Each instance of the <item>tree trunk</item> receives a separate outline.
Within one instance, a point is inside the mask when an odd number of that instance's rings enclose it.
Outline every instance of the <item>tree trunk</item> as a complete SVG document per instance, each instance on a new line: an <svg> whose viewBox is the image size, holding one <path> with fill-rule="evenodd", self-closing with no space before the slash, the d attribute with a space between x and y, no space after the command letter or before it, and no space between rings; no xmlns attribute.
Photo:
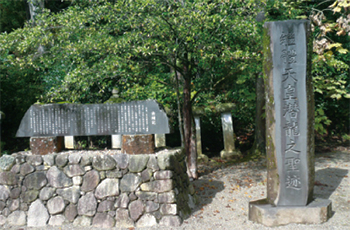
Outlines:
<svg viewBox="0 0 350 230"><path fill-rule="evenodd" d="M29 10L30 14L30 18L32 22L32 24L34 27L37 23L36 19L36 15L40 13L44 7L44 0L28 0Z"/></svg>
<svg viewBox="0 0 350 230"><path fill-rule="evenodd" d="M181 111L180 95L179 86L179 80L177 72L178 71L174 68L175 77L176 87L177 103L178 111L178 115L179 129L181 141L181 147L184 147L184 134L182 118ZM176 54L175 52L174 65L175 67L176 65Z"/></svg>
<svg viewBox="0 0 350 230"><path fill-rule="evenodd" d="M264 109L265 103L265 92L264 81L262 77L262 76L257 75L256 82L256 107L255 128L255 138L253 146L250 151L251 154L265 154L265 145L266 137L265 139L266 124L266 120L263 115L265 111Z"/></svg>
<svg viewBox="0 0 350 230"><path fill-rule="evenodd" d="M197 169L197 147L195 131L195 125L193 125L191 127L191 142L190 163L190 167L189 169L191 176L193 179L197 179L198 178ZM194 124L194 122L192 123Z"/></svg>
<svg viewBox="0 0 350 230"><path fill-rule="evenodd" d="M257 73L256 76L256 106L255 129L255 135L253 147L248 151L252 154L266 154L265 143L266 145L266 120L263 115L264 115L265 109L264 110L265 104L265 91L264 80L262 76L262 73ZM256 17L256 21L261 22L266 19L265 18L265 10L264 6L260 5L261 6L258 6L261 10Z"/></svg>
<svg viewBox="0 0 350 230"><path fill-rule="evenodd" d="M178 115L179 129L181 141L181 147L184 147L184 134L182 118L181 110L180 95L178 81L177 83L177 99Z"/></svg>
<svg viewBox="0 0 350 230"><path fill-rule="evenodd" d="M192 108L191 105L191 78L188 74L186 70L185 72L184 80L183 99L184 97L183 104L183 111L184 131L185 147L185 151L187 158L187 172L189 177L193 179L192 173L193 167L191 159L191 135L192 131L191 120L192 122L191 113Z"/></svg>
<svg viewBox="0 0 350 230"><path fill-rule="evenodd" d="M36 15L40 14L44 8L44 0L28 0L29 9L30 15L30 19L33 27L40 24L40 22L36 19ZM39 45L38 50L37 49L39 57L40 56L44 54L45 50L43 46L41 45Z"/></svg>

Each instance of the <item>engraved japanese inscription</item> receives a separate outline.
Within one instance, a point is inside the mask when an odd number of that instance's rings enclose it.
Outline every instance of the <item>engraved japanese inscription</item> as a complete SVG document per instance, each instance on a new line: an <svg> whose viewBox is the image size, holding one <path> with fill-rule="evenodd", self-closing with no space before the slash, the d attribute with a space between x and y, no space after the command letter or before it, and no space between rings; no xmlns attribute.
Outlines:
<svg viewBox="0 0 350 230"><path fill-rule="evenodd" d="M300 148L301 149L299 138L300 136L299 127L301 115L300 116L299 100L307 99L298 97L300 94L299 89L303 86L297 85L298 79L303 77L296 74L295 69L298 64L298 57L296 51L297 46L295 42L295 33L292 28L288 31L282 29L282 33L280 37L280 49L282 52L281 56L282 62L282 85L281 85L283 100L281 105L283 110L281 118L282 126L284 133L282 130L282 151L284 159L284 169L286 173L283 179L285 184L286 192L290 194L289 190L301 190ZM302 42L297 45L302 45ZM296 68L303 68L299 66Z"/></svg>
<svg viewBox="0 0 350 230"><path fill-rule="evenodd" d="M158 134L169 133L169 128L168 119L165 112L157 102L152 100L140 101L128 102L117 104L56 104L32 105L26 113L22 120L16 136L18 137L51 136L68 136L66 135L77 136L104 135L121 134Z"/></svg>
<svg viewBox="0 0 350 230"><path fill-rule="evenodd" d="M273 22L267 23L270 30L271 41L272 69L272 74L268 77L273 80L270 88L273 88L274 112L274 117L275 121L274 128L274 133L270 135L275 139L274 148L278 172L273 180L278 180L278 189L275 199L275 205L306 205L310 198L310 171L315 169L310 167L310 153L309 149L310 132L314 130L308 130L310 119L310 106L314 106L308 100L309 95L308 80L308 69L307 62L308 42L307 35L309 28L309 22L303 21L289 21Z"/></svg>

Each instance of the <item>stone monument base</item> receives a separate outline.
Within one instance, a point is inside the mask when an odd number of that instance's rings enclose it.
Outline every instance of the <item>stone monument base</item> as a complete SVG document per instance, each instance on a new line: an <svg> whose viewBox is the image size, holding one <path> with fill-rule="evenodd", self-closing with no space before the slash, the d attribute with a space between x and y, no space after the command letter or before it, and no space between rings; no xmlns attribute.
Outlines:
<svg viewBox="0 0 350 230"><path fill-rule="evenodd" d="M131 154L151 154L155 153L155 149L154 136L152 135L123 135L122 138L122 144L121 151L122 153Z"/></svg>
<svg viewBox="0 0 350 230"><path fill-rule="evenodd" d="M30 147L33 155L46 155L51 153L55 153L59 152L63 150L64 142L64 138L61 136L54 136L50 137L31 137L30 140Z"/></svg>
<svg viewBox="0 0 350 230"><path fill-rule="evenodd" d="M238 158L242 156L241 152L238 150L226 151L228 150L222 150L220 153L220 157L224 159L231 159Z"/></svg>
<svg viewBox="0 0 350 230"><path fill-rule="evenodd" d="M262 224L266 226L271 227L290 224L290 223L305 224L319 224L327 221L331 217L332 213L331 201L324 199L316 199L306 206L280 206L276 207L268 203L266 199L253 201L249 203L249 220Z"/></svg>
<svg viewBox="0 0 350 230"><path fill-rule="evenodd" d="M155 147L158 148L165 147L166 145L166 138L165 134L156 134L154 135Z"/></svg>

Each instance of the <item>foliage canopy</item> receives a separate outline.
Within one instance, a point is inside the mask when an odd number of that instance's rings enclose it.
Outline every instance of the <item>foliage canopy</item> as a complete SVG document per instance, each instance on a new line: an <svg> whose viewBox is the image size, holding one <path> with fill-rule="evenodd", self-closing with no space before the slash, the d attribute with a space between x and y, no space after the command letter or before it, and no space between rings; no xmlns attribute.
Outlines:
<svg viewBox="0 0 350 230"><path fill-rule="evenodd" d="M13 138L21 117L29 106L37 100L43 103L63 102L84 103L102 103L111 97L112 88L118 88L122 99L127 100L155 99L175 110L179 109L178 102L188 108L192 105L203 107L207 115L203 120L204 126L217 128L208 128L210 133L216 133L217 139L202 135L205 144L220 141L220 120L213 110L218 103L235 103L234 111L235 129L239 135L253 131L256 95L255 90L256 77L261 71L261 31L264 20L278 20L308 18L313 22L314 50L313 63L313 76L316 95L316 130L320 135L329 132L349 132L348 107L350 73L349 66L350 55L349 2L345 0L319 2L315 1L294 1L216 0L172 1L140 0L112 1L103 0L99 1L65 1L60 4L55 5L49 1L36 17L37 22L35 26L28 21L22 28L19 21L16 26L3 23L2 31L8 31L0 35L1 110L7 114L7 121L3 125L2 136ZM0 0L0 5L5 6L8 13L21 6L19 2L11 6ZM331 117L342 117L333 123ZM11 133L5 136L4 129Z"/></svg>

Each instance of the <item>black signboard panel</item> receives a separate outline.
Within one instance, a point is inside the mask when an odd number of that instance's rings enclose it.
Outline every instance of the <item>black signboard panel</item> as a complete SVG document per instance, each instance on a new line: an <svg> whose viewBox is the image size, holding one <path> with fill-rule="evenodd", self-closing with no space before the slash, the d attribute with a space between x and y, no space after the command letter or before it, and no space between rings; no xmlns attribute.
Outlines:
<svg viewBox="0 0 350 230"><path fill-rule="evenodd" d="M131 135L136 134L160 134L169 133L169 128L168 119L165 112L157 102L153 100L148 100L144 101L136 101L117 104L56 104L32 105L26 113L22 120L16 135L18 137L51 136L87 136L100 135L127 134Z"/></svg>

